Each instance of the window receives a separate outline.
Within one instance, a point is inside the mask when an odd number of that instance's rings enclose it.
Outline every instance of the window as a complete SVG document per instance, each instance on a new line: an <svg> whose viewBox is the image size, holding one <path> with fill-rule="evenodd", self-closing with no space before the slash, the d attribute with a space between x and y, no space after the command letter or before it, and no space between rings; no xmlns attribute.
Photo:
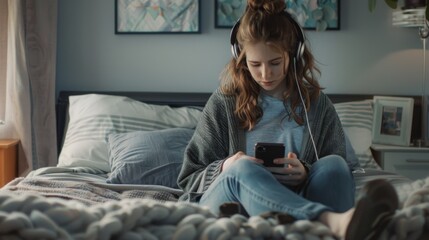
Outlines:
<svg viewBox="0 0 429 240"><path fill-rule="evenodd" d="M7 4L8 0L0 0L0 126L4 121L5 117L6 97L6 84L7 54L7 20L8 16L7 12L8 8Z"/></svg>

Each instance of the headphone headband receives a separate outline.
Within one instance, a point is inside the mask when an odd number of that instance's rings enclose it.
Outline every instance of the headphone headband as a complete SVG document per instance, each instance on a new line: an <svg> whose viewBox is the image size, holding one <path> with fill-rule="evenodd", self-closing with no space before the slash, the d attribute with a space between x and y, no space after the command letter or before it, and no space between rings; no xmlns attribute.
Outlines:
<svg viewBox="0 0 429 240"><path fill-rule="evenodd" d="M297 62L300 58L301 58L304 52L305 48L305 37L304 32L300 25L298 23L291 15L290 13L285 10L283 12L284 14L290 21L293 24L297 34L298 42L297 40L296 52L295 57ZM241 17L234 25L230 33L230 37L231 51L234 58L236 59L239 57L240 53L241 50L237 41L237 33L240 25L241 19Z"/></svg>

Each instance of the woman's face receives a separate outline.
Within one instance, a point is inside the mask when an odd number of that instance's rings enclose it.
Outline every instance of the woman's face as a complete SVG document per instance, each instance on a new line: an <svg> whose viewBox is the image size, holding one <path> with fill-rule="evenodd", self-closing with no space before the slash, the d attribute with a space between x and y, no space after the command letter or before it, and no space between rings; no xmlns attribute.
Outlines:
<svg viewBox="0 0 429 240"><path fill-rule="evenodd" d="M247 44L245 48L246 50L246 62L252 77L261 87L263 92L271 96L282 99L283 93L286 89L285 78L287 70L289 63L289 56L286 52L283 54L272 47L263 42L259 42L254 44Z"/></svg>

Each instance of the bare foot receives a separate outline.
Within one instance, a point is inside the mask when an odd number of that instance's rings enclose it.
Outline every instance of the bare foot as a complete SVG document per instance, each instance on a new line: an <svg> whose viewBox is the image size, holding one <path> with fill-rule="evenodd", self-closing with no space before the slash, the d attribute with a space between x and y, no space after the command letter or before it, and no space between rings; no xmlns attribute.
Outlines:
<svg viewBox="0 0 429 240"><path fill-rule="evenodd" d="M344 239L349 222L350 222L353 215L355 209L351 207L351 209L343 213L325 212L320 215L319 220L330 228L332 232L336 237L340 239Z"/></svg>

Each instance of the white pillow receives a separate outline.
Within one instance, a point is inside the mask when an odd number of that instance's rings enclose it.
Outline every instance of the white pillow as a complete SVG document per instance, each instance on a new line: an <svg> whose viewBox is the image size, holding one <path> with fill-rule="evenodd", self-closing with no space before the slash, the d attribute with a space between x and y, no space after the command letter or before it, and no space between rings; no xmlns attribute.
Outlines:
<svg viewBox="0 0 429 240"><path fill-rule="evenodd" d="M355 153L359 160L360 166L364 168L382 169L375 161L372 155L370 148L372 141L373 110L373 102L372 98L367 100L346 102L333 104L336 110L344 129L345 134L348 136Z"/></svg>
<svg viewBox="0 0 429 240"><path fill-rule="evenodd" d="M126 97L95 94L85 94L87 95L69 96L69 121L63 146L59 158L58 167L88 167L106 172L110 172L107 140L110 133L122 133L134 131L144 131L157 130L171 128L187 128L191 129L195 128L201 114L201 110L190 107L173 108L165 105L155 105L143 103Z"/></svg>

